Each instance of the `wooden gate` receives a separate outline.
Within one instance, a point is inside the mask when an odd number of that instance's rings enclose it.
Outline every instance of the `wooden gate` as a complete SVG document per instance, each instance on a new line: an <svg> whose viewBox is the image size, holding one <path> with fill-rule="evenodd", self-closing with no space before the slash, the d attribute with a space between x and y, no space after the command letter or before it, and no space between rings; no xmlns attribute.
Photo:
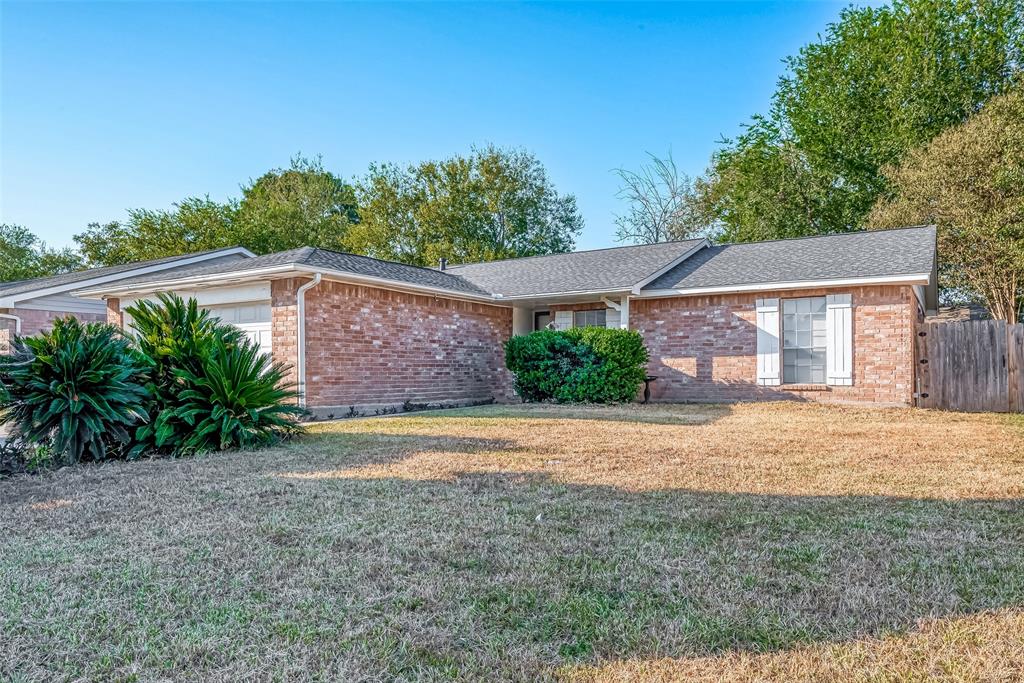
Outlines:
<svg viewBox="0 0 1024 683"><path fill-rule="evenodd" d="M999 320L926 323L919 328L917 342L917 405L921 407L976 412L1024 412L1024 324L1011 325Z"/></svg>

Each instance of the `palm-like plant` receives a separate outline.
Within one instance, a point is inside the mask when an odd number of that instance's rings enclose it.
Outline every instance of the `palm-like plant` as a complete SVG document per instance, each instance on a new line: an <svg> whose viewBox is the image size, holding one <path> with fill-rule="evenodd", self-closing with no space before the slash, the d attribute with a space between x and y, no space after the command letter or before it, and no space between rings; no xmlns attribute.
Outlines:
<svg viewBox="0 0 1024 683"><path fill-rule="evenodd" d="M190 425L181 443L182 452L201 452L239 448L254 448L268 445L297 432L299 427L295 419L304 412L290 401L295 397L294 390L284 382L285 365L271 361L269 356L261 353L258 346L247 339L234 344L218 339L213 345L211 354L206 360L200 374L183 369L175 373L189 388L178 394L179 405L171 411L174 418Z"/></svg>
<svg viewBox="0 0 1024 683"><path fill-rule="evenodd" d="M134 454L151 451L177 452L183 447L184 438L192 428L180 419L174 409L179 405L179 394L191 387L178 373L183 371L191 375L202 375L205 362L211 355L218 340L226 344L237 344L245 337L238 329L221 323L207 311L199 308L195 299L184 300L178 295L161 293L156 302L142 300L125 310L131 316L137 347L152 362L147 382L150 398L145 407L152 420L137 430Z"/></svg>
<svg viewBox="0 0 1024 683"><path fill-rule="evenodd" d="M55 321L52 330L33 337L16 337L11 344L11 355L0 358L0 424L13 424L11 436L15 440L50 448L55 458L68 464L88 460L102 460L115 453L119 455L130 440L129 428L148 419L142 405L148 393L142 382L146 361L115 326L97 323L84 324L71 317Z"/></svg>
<svg viewBox="0 0 1024 683"><path fill-rule="evenodd" d="M137 430L134 453L157 450L177 454L263 446L299 430L295 418L303 412L290 402L296 395L284 381L285 365L274 363L237 328L224 324L199 307L194 298L186 301L173 294L161 294L157 303L144 301L126 309L132 318L139 348L153 362L147 386L152 397L146 408L152 420Z"/></svg>

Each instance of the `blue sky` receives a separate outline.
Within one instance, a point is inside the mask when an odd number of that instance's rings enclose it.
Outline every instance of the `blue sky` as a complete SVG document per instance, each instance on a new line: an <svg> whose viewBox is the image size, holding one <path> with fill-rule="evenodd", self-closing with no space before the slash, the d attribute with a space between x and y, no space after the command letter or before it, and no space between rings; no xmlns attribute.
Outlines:
<svg viewBox="0 0 1024 683"><path fill-rule="evenodd" d="M671 149L680 167L693 175L702 171L720 136L735 134L751 114L765 109L786 57L817 37L846 2L606 4L489 4L19 3L3 1L0 14L0 221L24 224L53 245L66 245L88 222L120 219L128 207L166 208L185 196L207 194L218 200L237 194L241 182L287 163L293 154L322 155L325 166L345 178L361 174L372 161L408 162L466 152L474 143L524 147L539 156L559 190L576 195L586 223L578 248L614 246L614 213L621 210L614 167L638 168L648 151L663 154Z"/></svg>

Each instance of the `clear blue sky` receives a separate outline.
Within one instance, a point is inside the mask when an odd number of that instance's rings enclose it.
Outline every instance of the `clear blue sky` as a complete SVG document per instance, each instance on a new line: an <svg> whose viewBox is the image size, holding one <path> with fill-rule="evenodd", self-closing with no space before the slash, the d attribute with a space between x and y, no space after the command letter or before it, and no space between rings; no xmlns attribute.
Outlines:
<svg viewBox="0 0 1024 683"><path fill-rule="evenodd" d="M845 3L509 4L356 4L172 3L44 4L0 2L0 164L0 222L22 223L54 245L64 245L89 222L120 219L128 207L166 208L184 196L208 194L218 200L237 194L241 182L287 163L294 153L321 154L327 168L347 178L362 173L371 161L408 162L465 152L475 143L525 147L540 157L560 191L576 195L586 223L578 248L613 246L617 181L610 169L640 166L646 151L663 154L671 148L680 167L693 175L703 170L719 136L735 134L751 114L765 109L786 57L817 37Z"/></svg>

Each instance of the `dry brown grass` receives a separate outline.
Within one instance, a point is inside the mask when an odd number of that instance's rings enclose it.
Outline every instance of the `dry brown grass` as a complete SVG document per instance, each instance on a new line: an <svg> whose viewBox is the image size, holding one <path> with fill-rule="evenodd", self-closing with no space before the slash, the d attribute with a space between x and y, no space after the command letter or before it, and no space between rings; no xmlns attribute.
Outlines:
<svg viewBox="0 0 1024 683"><path fill-rule="evenodd" d="M1024 423L1003 416L765 404L732 406L492 407L317 425L311 435L274 451L84 467L0 482L0 680L340 679L791 680L1014 680L1024 676Z"/></svg>

